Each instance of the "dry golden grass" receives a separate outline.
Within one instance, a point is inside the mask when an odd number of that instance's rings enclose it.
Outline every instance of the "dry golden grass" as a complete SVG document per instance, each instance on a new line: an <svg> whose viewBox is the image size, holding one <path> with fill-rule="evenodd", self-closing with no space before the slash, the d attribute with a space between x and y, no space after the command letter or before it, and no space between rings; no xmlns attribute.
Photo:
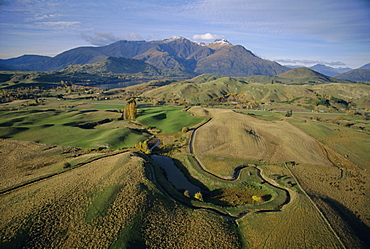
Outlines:
<svg viewBox="0 0 370 249"><path fill-rule="evenodd" d="M198 129L196 132L194 142L194 150L195 154L200 155L204 154L216 156L232 156L238 158L242 158L248 160L261 160L271 162L279 162L294 161L300 163L325 165L330 163L321 145L314 139L299 129L285 121L269 121L261 120L245 115L236 113L231 110L219 109L207 109L212 120ZM197 109L196 113L200 112Z"/></svg>
<svg viewBox="0 0 370 249"><path fill-rule="evenodd" d="M246 248L341 248L341 244L335 236L309 200L303 193L290 190L291 200L289 204L283 207L282 211L278 212L254 213L246 216L237 222L243 238L246 243ZM284 168L276 166L265 166L263 169L264 174L270 177L275 174L286 175L290 173Z"/></svg>
<svg viewBox="0 0 370 249"><path fill-rule="evenodd" d="M43 144L25 141L10 140L0 139L0 190L35 178L62 170L64 162L76 162L84 158L93 156L93 154L83 155L89 151L78 148L66 146L59 146Z"/></svg>
<svg viewBox="0 0 370 249"><path fill-rule="evenodd" d="M348 164L342 163L342 168L326 165L327 166L319 165L300 165L290 166L290 168L299 181L301 185L314 200L330 222L347 247L356 248L367 247L361 243L369 244L369 239L363 236L370 231L370 213L369 209L370 201L369 197L370 183L368 180L370 176L369 172L360 170L346 162Z"/></svg>
<svg viewBox="0 0 370 249"><path fill-rule="evenodd" d="M234 173L234 169L240 166L245 164L245 159L236 158L228 157L216 156L202 155L198 157L202 162L204 165L205 170L212 172L217 172L216 176L217 175L223 178L230 178L232 177Z"/></svg>
<svg viewBox="0 0 370 249"><path fill-rule="evenodd" d="M287 165L303 188L314 201L341 239L342 243L349 248L362 248L370 245L370 241L364 234L370 233L370 214L369 209L370 201L368 197L370 189L369 172L358 168L345 158L296 127L285 121L267 121L236 113L230 110L206 109L212 120L201 127L195 132L193 145L195 153L209 171L221 175L231 169L221 168L220 164L210 162L209 157L226 157L231 155L248 161L255 160L275 163L293 161L298 165ZM291 202L283 208L283 212L247 216L241 222L241 230L248 245L255 248L288 247L292 248L311 247L340 247L340 243L336 240L327 223L321 218L320 213L306 196L292 192L294 188L290 187ZM295 180L284 168L276 166L263 169L270 175L283 175ZM194 114L201 113L200 107L195 108ZM235 167L230 164L223 167ZM328 231L332 234L330 238ZM284 185L282 181L278 182Z"/></svg>
<svg viewBox="0 0 370 249"><path fill-rule="evenodd" d="M100 159L61 174L0 195L0 248L91 248L97 246L101 248L138 248L142 247L153 248L240 248L240 243L237 234L232 224L215 214L205 211L188 209L179 205L161 193L151 179L151 173L150 166L140 157L131 152L127 152Z"/></svg>

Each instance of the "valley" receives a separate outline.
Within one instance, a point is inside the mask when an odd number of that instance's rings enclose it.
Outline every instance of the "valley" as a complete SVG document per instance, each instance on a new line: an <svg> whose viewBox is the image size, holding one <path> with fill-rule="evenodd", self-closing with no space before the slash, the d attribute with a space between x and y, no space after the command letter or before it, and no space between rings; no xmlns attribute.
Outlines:
<svg viewBox="0 0 370 249"><path fill-rule="evenodd" d="M370 189L369 182L370 159L369 84L343 81L320 75L308 69L292 69L294 71L275 76L226 77L214 74L203 74L189 79L161 78L121 88L105 89L77 84L63 72L56 78L51 77L54 73L5 73L1 84L0 123L0 177L0 248L56 247L60 248L87 247L97 244L105 248L288 248L318 247L329 248L365 248L370 245L368 238L370 215L368 211ZM179 185L175 181L181 181L165 170L166 160L154 160L165 156L195 190ZM135 101L135 119L124 119L125 105ZM79 74L77 81L94 77L90 72L85 75ZM151 145L159 142L159 146L150 150Z"/></svg>

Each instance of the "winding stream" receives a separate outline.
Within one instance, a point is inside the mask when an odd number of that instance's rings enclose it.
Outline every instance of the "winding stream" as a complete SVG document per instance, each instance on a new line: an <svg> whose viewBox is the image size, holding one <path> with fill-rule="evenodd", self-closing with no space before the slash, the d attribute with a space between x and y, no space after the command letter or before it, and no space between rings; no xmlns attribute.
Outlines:
<svg viewBox="0 0 370 249"><path fill-rule="evenodd" d="M170 157L155 155L151 155L151 157L160 167L166 171L168 181L172 183L175 187L175 188L179 190L183 189L184 190L188 190L193 196L196 192L200 192L202 190L197 186L196 186L189 182L185 175L183 174L179 168L175 165L173 161Z"/></svg>
<svg viewBox="0 0 370 249"><path fill-rule="evenodd" d="M151 159L155 161L161 168L165 170L167 177L168 181L172 183L175 188L179 190L188 190L192 196L197 192L201 192L201 188L191 183L183 173L175 164L172 158L164 156L155 155L151 155ZM216 175L211 172L207 171L201 164L194 155L193 147L193 143L196 131L199 128L210 121L210 119L193 130L191 135L190 140L189 146L190 152L193 156L192 158L200 169L204 172L208 174L221 180L228 181L234 181L238 179L240 175L240 171L245 168L250 166L244 165L235 168L233 175L231 177L225 178ZM257 212L273 212L280 211L282 207L290 202L291 198L289 190L276 184L269 182L266 178L262 176L260 169L255 166L251 166L256 169L259 177L267 184L271 186L285 191L287 197L284 203L283 202L278 210L260 210ZM212 208L205 208L214 211L220 215L230 220L236 220L241 218L245 216L247 212L240 213L237 217L231 216L220 212ZM156 146L160 145L159 144L159 140L156 141ZM199 208L197 207L189 207L192 208Z"/></svg>

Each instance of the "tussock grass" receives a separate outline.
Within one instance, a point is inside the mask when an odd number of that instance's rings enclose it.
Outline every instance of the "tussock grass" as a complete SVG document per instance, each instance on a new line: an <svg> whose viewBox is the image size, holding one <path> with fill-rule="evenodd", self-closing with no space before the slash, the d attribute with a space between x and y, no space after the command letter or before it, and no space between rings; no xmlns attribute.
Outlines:
<svg viewBox="0 0 370 249"><path fill-rule="evenodd" d="M240 248L239 238L234 226L219 216L202 210L191 210L179 205L162 193L152 181L151 166L142 158L131 152L127 152L93 161L85 165L49 179L32 184L25 187L0 196L0 224L1 248L27 247L50 248L54 247L62 248L89 247L96 245L103 248L140 248L144 247L157 248L186 248L190 247L211 248Z"/></svg>

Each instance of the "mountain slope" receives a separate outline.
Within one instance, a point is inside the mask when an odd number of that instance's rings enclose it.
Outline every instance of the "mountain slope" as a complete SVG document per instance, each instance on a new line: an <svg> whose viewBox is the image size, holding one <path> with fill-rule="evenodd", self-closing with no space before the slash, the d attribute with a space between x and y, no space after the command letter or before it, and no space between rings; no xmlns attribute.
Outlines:
<svg viewBox="0 0 370 249"><path fill-rule="evenodd" d="M26 70L53 71L61 70L69 65L84 64L91 64L108 57L119 57L136 59L141 60L160 69L179 68L195 72L199 74L204 73L216 73L229 76L268 75L270 76L287 71L288 69L275 62L264 60L256 56L251 52L239 45L234 46L225 40L217 41L207 44L199 44L181 37L174 37L174 38L155 41L120 41L106 46L98 47L79 47L64 52L52 58L34 63L29 63L24 60ZM4 60L1 64L5 64L8 62Z"/></svg>
<svg viewBox="0 0 370 249"><path fill-rule="evenodd" d="M153 75L158 75L159 73L155 67L144 62L139 60L131 59L116 57L109 57L101 60L97 62L92 64L78 65L72 65L67 67L64 71L72 72L80 72L93 74L100 73L114 73L118 74L125 73L133 74L142 72L146 72Z"/></svg>
<svg viewBox="0 0 370 249"><path fill-rule="evenodd" d="M363 66L358 69L370 69L370 63L369 63L367 64L366 64Z"/></svg>
<svg viewBox="0 0 370 249"><path fill-rule="evenodd" d="M36 55L24 55L19 57L8 59L0 59L0 64L2 68L9 68L3 70L33 70L33 65L43 64L49 62L52 58L52 57Z"/></svg>
<svg viewBox="0 0 370 249"><path fill-rule="evenodd" d="M353 81L358 82L370 82L370 69L356 69L348 72L336 75L334 77L341 79Z"/></svg>
<svg viewBox="0 0 370 249"><path fill-rule="evenodd" d="M212 73L219 74L227 76L237 76L260 75L266 75L270 76L282 73L288 70L288 69L275 62L264 60L256 56L250 51L239 45L229 47L231 46L222 47L217 50L213 54L202 59L198 61L195 71L199 73Z"/></svg>
<svg viewBox="0 0 370 249"><path fill-rule="evenodd" d="M311 69L325 75L330 76L331 76L342 73L352 70L351 68L335 68L320 64L317 64L309 68Z"/></svg>

